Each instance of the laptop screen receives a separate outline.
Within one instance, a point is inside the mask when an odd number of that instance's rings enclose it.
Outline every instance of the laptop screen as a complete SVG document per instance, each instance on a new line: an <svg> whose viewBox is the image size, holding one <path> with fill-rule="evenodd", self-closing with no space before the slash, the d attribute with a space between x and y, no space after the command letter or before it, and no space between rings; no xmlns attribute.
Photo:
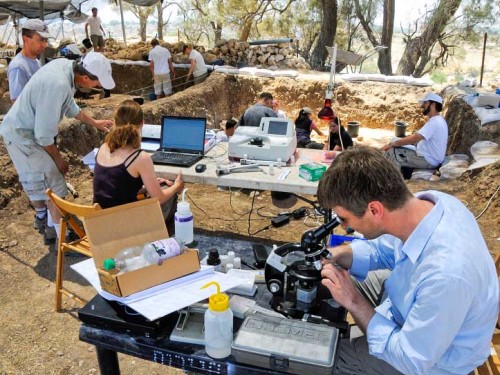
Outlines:
<svg viewBox="0 0 500 375"><path fill-rule="evenodd" d="M192 152L199 152L203 153L205 137L206 118L196 118L172 116L164 116L162 120L161 149L169 151Z"/></svg>

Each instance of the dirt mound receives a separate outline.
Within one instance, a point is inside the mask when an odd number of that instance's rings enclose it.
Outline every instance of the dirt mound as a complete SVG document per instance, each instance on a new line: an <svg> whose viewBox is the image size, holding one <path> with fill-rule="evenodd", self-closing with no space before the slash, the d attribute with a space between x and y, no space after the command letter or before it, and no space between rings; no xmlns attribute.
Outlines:
<svg viewBox="0 0 500 375"><path fill-rule="evenodd" d="M79 322L75 314L80 305L68 298L63 299L64 313L55 313L53 304L56 256L54 245L44 246L42 238L33 227L33 214L26 196L19 187L17 175L0 140L0 225L2 229L0 237L0 265L2 276L0 323L2 327L0 331L0 373L50 374L94 374L99 371L94 347L78 340ZM147 123L158 123L163 114L207 116L211 127L218 127L220 121L229 117L239 117L248 106L256 101L261 91L270 91L281 103L281 107L293 118L301 107L308 106L319 112L323 103L327 81L280 78L257 78L212 74L204 84L193 87L167 98L143 104ZM302 232L320 224L319 219L296 220L284 227L264 229L269 223L269 216L275 215L281 210L273 206L270 191L262 192L255 199L239 192L220 191L214 186L187 184L196 228L225 235L229 232L268 243L299 241ZM343 85L338 89L338 102L334 107L344 121L358 120L366 127L391 129L395 120L406 120L414 130L423 121L416 101L427 89L392 84L363 82ZM102 142L103 134L75 120L67 119L60 125L59 148L71 165L66 179L77 188L79 195L75 202L89 204L92 200L92 178L88 169L82 165L80 158ZM429 189L441 190L454 195L465 202L476 217L485 208L498 187L500 162L474 174L465 175L461 180L409 181L408 185L412 192ZM480 227L491 252L499 252L499 192L478 220ZM179 374L182 372L127 356L120 356L120 366L124 374ZM95 295L95 290L68 267L82 259L65 257L65 286L87 301ZM84 110L97 118L111 118L114 109L123 99L131 96L113 94L110 98L96 102ZM123 69L120 81L136 79L130 76L131 70ZM457 111L466 111L459 100L452 105ZM470 119L456 116L457 126ZM305 204L300 200L290 211ZM479 136L479 132L469 136Z"/></svg>
<svg viewBox="0 0 500 375"><path fill-rule="evenodd" d="M295 118L302 107L311 107L316 114L322 108L327 82L322 80L282 78L268 78L212 73L203 84L192 87L167 98L145 103L143 107L146 123L159 124L164 114L207 117L208 128L219 128L221 122L232 117L239 118L248 106L256 102L261 91L269 91L280 101L280 105L290 118ZM416 101L430 89L399 84L363 82L361 83L344 83L336 89L336 100L334 107L344 125L349 121L359 121L362 127L392 129L396 120L403 120L409 124L408 132L419 129L425 120ZM498 125L478 128L477 118L470 107L456 94L446 99L446 117L450 125L450 140L449 153L467 152L471 144L480 139L494 139L499 130ZM59 148L71 164L81 166L80 158L102 142L103 134L73 119L65 119L60 126ZM0 145L1 186L0 197L0 207L4 207L9 200L21 193L17 181L17 176L4 148ZM91 107L84 109L96 118L112 118L114 109L124 99L130 97L125 95L113 95L109 98L95 102L83 102ZM139 66L124 66L114 71L116 81L126 84L142 76L137 72L145 72L149 75L148 68Z"/></svg>
<svg viewBox="0 0 500 375"><path fill-rule="evenodd" d="M447 108L446 113L446 118L449 128L449 133L448 154L457 153L464 153L471 156L470 147L479 140L490 140L500 144L500 121L492 122L482 125L473 108L463 100L463 95L468 94L457 87L451 86L443 90L447 98L446 104Z"/></svg>

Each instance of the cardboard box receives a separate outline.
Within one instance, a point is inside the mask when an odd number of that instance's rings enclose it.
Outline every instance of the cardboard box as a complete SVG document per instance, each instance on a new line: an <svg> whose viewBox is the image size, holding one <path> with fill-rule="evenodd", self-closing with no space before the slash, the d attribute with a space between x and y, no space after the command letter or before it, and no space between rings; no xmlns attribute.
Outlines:
<svg viewBox="0 0 500 375"><path fill-rule="evenodd" d="M145 200L98 211L84 219L84 226L93 253L93 257L99 276L102 289L110 293L123 297L180 277L198 271L200 267L198 251L190 249L183 254L166 260L160 266L154 265L119 275L114 271L107 271L102 269L103 261L107 258L111 258L122 249L133 246L141 246L148 242L168 238L168 233L166 229L161 209L157 199L145 199Z"/></svg>
<svg viewBox="0 0 500 375"><path fill-rule="evenodd" d="M301 164L299 167L299 176L304 179L308 181L315 181L319 180L326 170L327 169L325 165L323 165L315 163L308 163L306 164Z"/></svg>

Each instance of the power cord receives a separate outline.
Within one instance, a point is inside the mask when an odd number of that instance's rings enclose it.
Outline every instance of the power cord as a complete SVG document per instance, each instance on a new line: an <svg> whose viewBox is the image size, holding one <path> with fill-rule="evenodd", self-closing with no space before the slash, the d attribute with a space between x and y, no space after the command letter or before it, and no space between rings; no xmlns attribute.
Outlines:
<svg viewBox="0 0 500 375"><path fill-rule="evenodd" d="M251 208L249 212L248 219L248 227L247 231L248 235L253 236L257 234L270 228L271 226L272 225L265 226L267 227L262 228L257 231L253 233L250 232L251 224L251 217L254 205L256 195L255 192L252 198ZM258 219L261 220L266 220L264 219Z"/></svg>
<svg viewBox="0 0 500 375"><path fill-rule="evenodd" d="M198 206L191 196L187 193L186 194L186 195L196 208L202 212L208 219L215 220L227 221L230 222L247 221L247 219L230 219L217 217L210 216L208 213ZM261 221L266 219L248 219L248 220L257 221Z"/></svg>

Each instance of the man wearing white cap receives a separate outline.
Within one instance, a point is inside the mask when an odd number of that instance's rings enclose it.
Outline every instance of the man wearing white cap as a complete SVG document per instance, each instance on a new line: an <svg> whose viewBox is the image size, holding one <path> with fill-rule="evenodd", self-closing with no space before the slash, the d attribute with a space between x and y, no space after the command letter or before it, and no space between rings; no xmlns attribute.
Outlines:
<svg viewBox="0 0 500 375"><path fill-rule="evenodd" d="M424 169L433 169L440 166L445 157L448 139L448 126L445 120L440 114L443 108L443 98L434 93L427 93L419 102L423 110L422 113L429 118L428 122L419 130L415 133L400 139L394 140L380 149L385 152L385 156L395 163L398 167L406 167ZM415 149L401 146L412 145L417 144Z"/></svg>
<svg viewBox="0 0 500 375"><path fill-rule="evenodd" d="M9 64L8 69L9 91L12 103L17 99L24 87L32 76L41 68L41 64L38 58L45 50L50 36L47 27L44 22L38 19L30 19L25 22L22 27L22 32L23 48L14 58Z"/></svg>
<svg viewBox="0 0 500 375"><path fill-rule="evenodd" d="M111 91L115 85L112 75L111 64L101 53L89 52L81 62L65 59L57 59L47 64L38 71L27 84L19 97L4 118L0 131L10 157L17 171L24 190L36 207L43 207L47 199L45 189L50 188L59 196L63 198L67 195L67 187L64 176L68 170L68 164L62 157L53 140L58 135L58 124L64 117L75 118L102 131L108 131L113 124L111 120L96 120L80 110L73 97L77 88L92 88L100 86ZM53 231L57 232L60 216L54 206L48 201L50 213L45 231L47 242L55 237Z"/></svg>

